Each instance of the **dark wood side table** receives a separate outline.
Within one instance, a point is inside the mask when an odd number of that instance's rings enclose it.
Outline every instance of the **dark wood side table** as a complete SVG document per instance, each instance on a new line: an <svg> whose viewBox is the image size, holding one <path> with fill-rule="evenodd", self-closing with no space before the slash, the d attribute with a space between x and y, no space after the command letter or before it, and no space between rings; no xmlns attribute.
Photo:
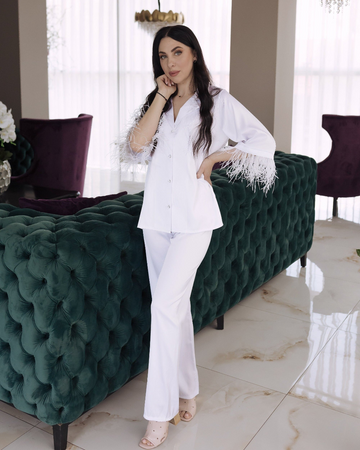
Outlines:
<svg viewBox="0 0 360 450"><path fill-rule="evenodd" d="M9 185L8 189L4 193L0 194L0 203L5 203L10 204L14 206L19 206L19 198L24 197L30 199L53 199L76 198L80 196L80 192L76 191L67 191L56 189L52 189L24 184L14 184Z"/></svg>

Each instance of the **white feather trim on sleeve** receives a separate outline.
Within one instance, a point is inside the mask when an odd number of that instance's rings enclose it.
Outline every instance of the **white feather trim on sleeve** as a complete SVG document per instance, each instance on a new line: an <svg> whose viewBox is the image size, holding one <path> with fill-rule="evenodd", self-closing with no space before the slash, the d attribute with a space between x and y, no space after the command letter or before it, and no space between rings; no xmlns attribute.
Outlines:
<svg viewBox="0 0 360 450"><path fill-rule="evenodd" d="M135 111L128 127L120 136L116 141L115 144L119 151L121 168L122 170L126 170L134 164L141 164L146 165L150 161L158 138L159 130L163 120L163 117L161 116L158 127L152 139L145 144L140 152L134 152L130 145L130 140L135 130L138 130L138 124L141 118L141 110L139 109Z"/></svg>
<svg viewBox="0 0 360 450"><path fill-rule="evenodd" d="M265 194L274 186L275 180L277 177L275 163L273 158L254 155L243 151L234 146L230 148L225 148L224 151L232 155L231 159L222 163L221 162L221 167L227 169L227 175L232 182L238 179L247 180L249 186L255 191L257 184L258 184Z"/></svg>

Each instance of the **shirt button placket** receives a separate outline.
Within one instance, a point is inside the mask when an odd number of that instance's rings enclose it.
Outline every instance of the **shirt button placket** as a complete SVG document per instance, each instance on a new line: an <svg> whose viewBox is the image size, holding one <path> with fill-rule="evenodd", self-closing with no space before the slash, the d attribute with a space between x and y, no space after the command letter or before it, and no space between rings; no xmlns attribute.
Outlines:
<svg viewBox="0 0 360 450"><path fill-rule="evenodd" d="M171 141L169 146L168 161L168 188L167 186L168 194L168 203L167 207L169 215L170 232L172 232L172 191L173 169L173 144L174 140L172 139ZM171 131L172 135L173 139L174 137L175 130L173 128Z"/></svg>

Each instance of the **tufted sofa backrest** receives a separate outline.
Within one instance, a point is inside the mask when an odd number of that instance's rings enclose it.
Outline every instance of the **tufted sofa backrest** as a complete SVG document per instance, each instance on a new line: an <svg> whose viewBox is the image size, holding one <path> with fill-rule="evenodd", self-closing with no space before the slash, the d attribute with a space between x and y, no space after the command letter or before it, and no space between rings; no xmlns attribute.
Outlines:
<svg viewBox="0 0 360 450"><path fill-rule="evenodd" d="M276 152L275 157L277 172L277 178L274 190L265 196L259 188L254 192L246 186L245 182L228 183L224 170L217 170L212 174L213 185L220 207L224 224L222 228L214 231L211 243L205 259L199 268L192 293L192 310L194 318L194 328L196 332L224 313L256 289L286 268L306 253L311 248L315 215L316 161L305 156Z"/></svg>
<svg viewBox="0 0 360 450"><path fill-rule="evenodd" d="M16 138L15 145L5 144L6 149L12 153L12 157L10 158L9 162L11 166L11 176L19 176L24 174L30 168L34 158L34 150L29 141L20 134L19 130L16 130Z"/></svg>

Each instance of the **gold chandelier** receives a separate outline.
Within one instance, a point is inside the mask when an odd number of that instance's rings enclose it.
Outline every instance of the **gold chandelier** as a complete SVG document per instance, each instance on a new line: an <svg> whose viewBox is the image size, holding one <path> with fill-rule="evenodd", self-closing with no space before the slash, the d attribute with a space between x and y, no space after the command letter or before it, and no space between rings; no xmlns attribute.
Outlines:
<svg viewBox="0 0 360 450"><path fill-rule="evenodd" d="M161 27L167 26L183 24L185 19L183 13L175 13L171 10L166 13L161 11L160 0L158 0L158 9L159 10L155 9L152 14L149 10L142 10L140 13L136 12L135 15L135 20L141 28L152 35L154 35Z"/></svg>
<svg viewBox="0 0 360 450"><path fill-rule="evenodd" d="M336 10L336 11L338 14L343 6L348 6L350 0L321 0L321 6L325 6L325 8L327 8L329 12L332 12Z"/></svg>

